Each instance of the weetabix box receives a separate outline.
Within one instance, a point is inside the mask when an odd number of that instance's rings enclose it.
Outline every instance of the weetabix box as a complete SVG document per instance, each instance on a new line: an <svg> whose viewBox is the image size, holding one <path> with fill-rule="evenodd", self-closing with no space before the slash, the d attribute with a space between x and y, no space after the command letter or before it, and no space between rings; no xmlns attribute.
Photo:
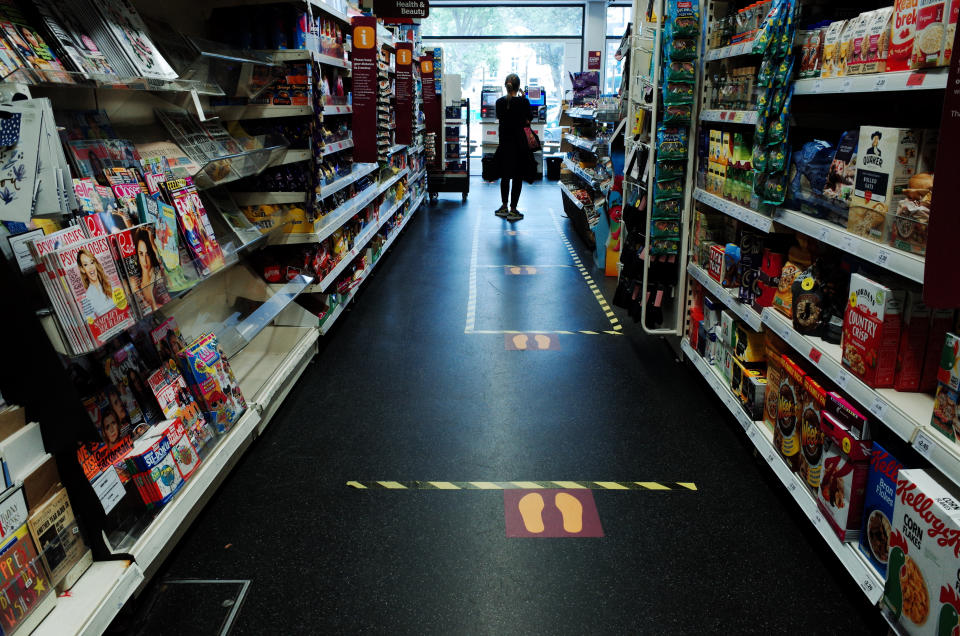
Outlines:
<svg viewBox="0 0 960 636"><path fill-rule="evenodd" d="M958 574L960 570L960 501L928 473L918 469L903 469L898 472L896 494L889 545L887 574L882 603L884 610L899 623L902 632L915 636L937 636L957 633L960 622L960 600Z"/></svg>
<svg viewBox="0 0 960 636"><path fill-rule="evenodd" d="M871 388L888 388L893 386L896 366L904 294L903 290L895 290L871 280L860 274L852 274L849 295L844 318L842 341L842 361L844 366Z"/></svg>

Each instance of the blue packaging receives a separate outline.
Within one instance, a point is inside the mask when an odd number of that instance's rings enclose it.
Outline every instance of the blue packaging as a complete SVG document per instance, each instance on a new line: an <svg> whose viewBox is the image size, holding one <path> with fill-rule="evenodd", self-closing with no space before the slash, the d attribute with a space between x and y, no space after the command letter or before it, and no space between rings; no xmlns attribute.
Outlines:
<svg viewBox="0 0 960 636"><path fill-rule="evenodd" d="M903 465L880 445L874 442L865 494L862 527L859 540L859 549L878 572L882 579L886 579L888 553L898 474Z"/></svg>

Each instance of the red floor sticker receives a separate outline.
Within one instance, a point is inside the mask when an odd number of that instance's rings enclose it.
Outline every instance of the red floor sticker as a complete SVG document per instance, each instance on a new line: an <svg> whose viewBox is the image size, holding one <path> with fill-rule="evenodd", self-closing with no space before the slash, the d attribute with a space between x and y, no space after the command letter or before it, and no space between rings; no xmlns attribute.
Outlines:
<svg viewBox="0 0 960 636"><path fill-rule="evenodd" d="M507 538L528 537L603 537L604 535L592 491L585 489L573 489L569 490L504 490L504 507Z"/></svg>
<svg viewBox="0 0 960 636"><path fill-rule="evenodd" d="M505 334L505 349L518 351L531 350L560 350L558 335L554 334L529 334L521 333L519 334Z"/></svg>

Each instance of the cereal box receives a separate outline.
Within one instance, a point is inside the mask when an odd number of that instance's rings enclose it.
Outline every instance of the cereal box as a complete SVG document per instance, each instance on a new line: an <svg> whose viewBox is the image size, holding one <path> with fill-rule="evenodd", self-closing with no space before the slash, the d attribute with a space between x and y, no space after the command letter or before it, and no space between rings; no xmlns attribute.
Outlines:
<svg viewBox="0 0 960 636"><path fill-rule="evenodd" d="M829 413L824 411L821 418L821 429L824 435L824 446L823 473L817 493L818 506L841 541L856 541L859 536L864 499L873 442L855 439L848 429Z"/></svg>
<svg viewBox="0 0 960 636"><path fill-rule="evenodd" d="M933 311L927 340L923 371L921 378L920 390L926 392L935 391L938 382L937 377L939 372L941 357L937 352L941 352L944 345L945 339L953 324L954 318L954 311L939 309Z"/></svg>
<svg viewBox="0 0 960 636"><path fill-rule="evenodd" d="M931 311L923 302L919 291L909 290L906 295L903 317L903 326L901 332L897 356L897 362L894 381L894 388L899 391L918 391L922 374L926 343L929 331Z"/></svg>
<svg viewBox="0 0 960 636"><path fill-rule="evenodd" d="M909 69L914 44L917 0L895 0L890 36L890 45L886 67L886 71L900 71Z"/></svg>
<svg viewBox="0 0 960 636"><path fill-rule="evenodd" d="M740 393L741 403L752 420L757 421L764 418L764 411L766 387L768 386L767 378L760 375L746 374L743 378L743 382Z"/></svg>
<svg viewBox="0 0 960 636"><path fill-rule="evenodd" d="M915 636L936 636L957 634L960 612L958 570L960 563L960 501L929 474L920 469L902 469L898 472L896 494L889 545L887 575L882 604L888 616L899 622L900 631Z"/></svg>
<svg viewBox="0 0 960 636"><path fill-rule="evenodd" d="M735 345L734 350L736 357L744 363L761 363L765 361L764 340L763 335L754 331L741 323L736 323Z"/></svg>
<svg viewBox="0 0 960 636"><path fill-rule="evenodd" d="M895 373L904 293L873 281L860 274L852 274L847 307L845 311L842 341L842 361L844 366L871 388L888 388L893 386Z"/></svg>
<svg viewBox="0 0 960 636"><path fill-rule="evenodd" d="M799 472L809 487L815 491L819 487L822 476L823 464L823 434L821 428L821 413L826 401L826 391L812 377L808 376L804 378L800 420L801 436L802 461Z"/></svg>
<svg viewBox="0 0 960 636"><path fill-rule="evenodd" d="M763 420L768 429L772 432L776 427L779 405L779 388L784 372L782 365L781 353L768 343L766 348L767 366L767 380L764 398Z"/></svg>
<svg viewBox="0 0 960 636"><path fill-rule="evenodd" d="M863 64L861 68L861 73L885 72L888 57L890 40L890 27L893 9L892 7L885 7L873 12L867 33L866 50Z"/></svg>
<svg viewBox="0 0 960 636"><path fill-rule="evenodd" d="M940 383L938 387L935 397L931 422L932 426L953 442L960 439L960 420L958 420L958 404L960 397L957 390L951 389L948 385Z"/></svg>
<svg viewBox="0 0 960 636"><path fill-rule="evenodd" d="M889 538L891 532L898 473L903 466L899 461L878 444L874 442L864 500L864 511L861 525L862 529L859 540L859 549L882 577L886 576L888 560Z"/></svg>
<svg viewBox="0 0 960 636"><path fill-rule="evenodd" d="M863 126L860 130L853 195L851 200L847 228L851 232L878 242L887 242L887 217L896 209L911 176L915 175L919 145L919 137L916 130Z"/></svg>
<svg viewBox="0 0 960 636"><path fill-rule="evenodd" d="M911 59L911 68L921 68L938 66L944 54L945 37L949 15L948 0L918 0L916 11L915 39Z"/></svg>
<svg viewBox="0 0 960 636"><path fill-rule="evenodd" d="M847 52L847 63L846 74L851 75L863 73L867 55L869 39L869 27L876 11L863 12L856 20L851 35L850 45Z"/></svg>
<svg viewBox="0 0 960 636"><path fill-rule="evenodd" d="M870 439L870 434L867 418L855 407L846 400L843 396L836 392L831 391L826 394L826 402L824 408L830 413L853 434L856 439Z"/></svg>
<svg viewBox="0 0 960 636"><path fill-rule="evenodd" d="M960 389L960 337L953 333L947 333L941 350L940 363L937 377L939 382L946 385L951 389L955 390Z"/></svg>
<svg viewBox="0 0 960 636"><path fill-rule="evenodd" d="M724 265L724 256L725 250L723 246L719 245L711 245L709 254L708 271L710 276L719 283L723 282L725 276Z"/></svg>
<svg viewBox="0 0 960 636"><path fill-rule="evenodd" d="M179 417L161 425L164 429L164 434L170 442L171 453L182 478L188 480L200 463L199 451L193 444L188 436L184 423Z"/></svg>
<svg viewBox="0 0 960 636"><path fill-rule="evenodd" d="M952 55L952 47L955 37L958 15L960 15L960 0L951 0L950 9L946 19L945 37L943 51L939 60L939 66L949 66Z"/></svg>
<svg viewBox="0 0 960 636"><path fill-rule="evenodd" d="M723 345L731 348L735 346L736 342L736 322L732 315L726 310L721 310L721 331L720 338Z"/></svg>
<svg viewBox="0 0 960 636"><path fill-rule="evenodd" d="M792 470L799 471L801 438L800 433L800 411L802 403L803 382L805 374L796 363L791 360L787 355L781 355L781 364L783 371L780 382L778 400L777 426L774 433L774 442L780 453Z"/></svg>
<svg viewBox="0 0 960 636"><path fill-rule="evenodd" d="M823 41L823 47L820 77L833 77L837 75L838 55L838 50L841 34L848 21L840 20L831 23L827 29Z"/></svg>

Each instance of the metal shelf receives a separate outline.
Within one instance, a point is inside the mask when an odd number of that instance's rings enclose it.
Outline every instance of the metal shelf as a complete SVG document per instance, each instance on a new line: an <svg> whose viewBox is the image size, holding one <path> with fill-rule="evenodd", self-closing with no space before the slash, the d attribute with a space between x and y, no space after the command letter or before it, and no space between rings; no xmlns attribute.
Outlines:
<svg viewBox="0 0 960 636"><path fill-rule="evenodd" d="M683 351L741 425L761 457L765 460L840 561L871 603L877 604L881 598L884 584L878 573L862 557L855 543L841 541L821 513L814 497L803 480L787 466L772 443L772 434L762 422L753 422L741 406L739 401L727 387L725 381L690 345L688 339L683 339L680 344Z"/></svg>
<svg viewBox="0 0 960 636"><path fill-rule="evenodd" d="M323 115L332 115L353 114L353 105L343 105L323 104Z"/></svg>
<svg viewBox="0 0 960 636"><path fill-rule="evenodd" d="M748 41L726 46L721 48L707 50L704 57L704 61L713 61L743 55L752 54L753 40Z"/></svg>
<svg viewBox="0 0 960 636"><path fill-rule="evenodd" d="M798 231L826 244L832 245L883 268L914 281L922 283L924 278L925 258L854 234L839 226L793 210L778 208L775 212L773 218L776 223Z"/></svg>
<svg viewBox="0 0 960 636"><path fill-rule="evenodd" d="M302 191L298 192L281 192L266 191L262 192L240 192L232 193L235 202L241 207L259 205L302 204L306 202L307 193Z"/></svg>
<svg viewBox="0 0 960 636"><path fill-rule="evenodd" d="M728 289L722 286L710 276L708 272L689 261L686 269L690 276L702 284L711 294L735 313L738 317L755 331L760 333L762 326L761 315L755 311L748 305L739 301Z"/></svg>
<svg viewBox="0 0 960 636"><path fill-rule="evenodd" d="M841 77L800 79L794 82L794 95L832 94L837 93L857 93L932 90L943 90L947 86L948 68L938 68L921 71L903 71L845 76Z"/></svg>
<svg viewBox="0 0 960 636"><path fill-rule="evenodd" d="M98 636L106 631L112 621L144 580L143 572L138 565L126 560L112 561L95 561L90 566L70 589L70 594L58 597L56 605L32 633L37 636L62 636L69 635Z"/></svg>
<svg viewBox="0 0 960 636"><path fill-rule="evenodd" d="M700 120L706 122L716 122L753 125L757 123L757 115L756 111L740 110L728 110L713 109L709 110L704 110L700 112Z"/></svg>
<svg viewBox="0 0 960 636"><path fill-rule="evenodd" d="M347 69L351 67L350 63L340 58L325 54L313 50L303 49L287 49L283 50L273 50L259 51L259 53L268 55L274 62L299 61L313 60L321 64Z"/></svg>
<svg viewBox="0 0 960 636"><path fill-rule="evenodd" d="M327 156L353 147L354 143L351 138L325 145L321 156Z"/></svg>
<svg viewBox="0 0 960 636"><path fill-rule="evenodd" d="M558 182L561 189L565 196L578 208L582 210L586 205L578 199L568 188L562 181Z"/></svg>
<svg viewBox="0 0 960 636"><path fill-rule="evenodd" d="M730 216L742 221L755 228L768 233L773 230L773 221L771 217L708 192L697 187L694 191L694 199Z"/></svg>
<svg viewBox="0 0 960 636"><path fill-rule="evenodd" d="M223 120L234 121L240 120L274 118L306 116L313 114L313 108L309 106L286 106L267 104L251 104L247 105L225 106L211 107L211 112Z"/></svg>
<svg viewBox="0 0 960 636"><path fill-rule="evenodd" d="M563 139L574 146L590 152L595 153L599 144L598 140L585 140L570 134L564 134Z"/></svg>
<svg viewBox="0 0 960 636"><path fill-rule="evenodd" d="M355 182L365 176L377 170L378 166L376 163L353 163L351 174L339 178L330 183L321 185L320 193L319 197L322 199L335 193Z"/></svg>
<svg viewBox="0 0 960 636"><path fill-rule="evenodd" d="M596 115L596 109L590 108L574 108L568 110L566 114L572 118L581 119L595 119Z"/></svg>

